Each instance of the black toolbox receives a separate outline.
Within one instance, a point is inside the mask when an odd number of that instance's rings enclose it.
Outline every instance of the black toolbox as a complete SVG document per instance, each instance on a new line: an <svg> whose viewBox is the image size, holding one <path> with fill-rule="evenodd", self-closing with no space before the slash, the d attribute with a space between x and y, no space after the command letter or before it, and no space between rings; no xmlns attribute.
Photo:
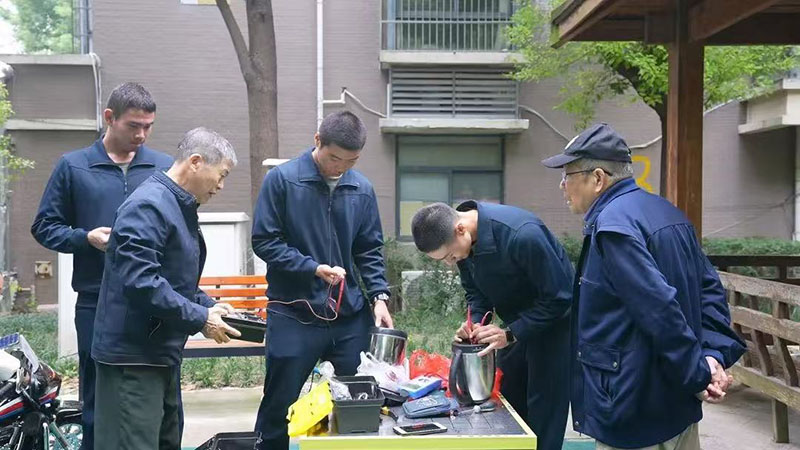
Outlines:
<svg viewBox="0 0 800 450"><path fill-rule="evenodd" d="M241 333L241 337L236 338L232 338L251 342L262 343L264 340L266 328L266 320L254 315L238 313L222 317L223 321L233 328L237 329Z"/></svg>
<svg viewBox="0 0 800 450"><path fill-rule="evenodd" d="M333 379L344 384L348 387L353 400L333 400L334 405L333 414L337 434L378 432L380 424L380 410L385 400L383 393L379 388L375 378L371 376L341 376ZM365 399L357 399L362 392L367 394Z"/></svg>
<svg viewBox="0 0 800 450"><path fill-rule="evenodd" d="M257 449L257 445L261 442L260 433L254 432L233 432L229 433L218 433L195 450L252 450Z"/></svg>

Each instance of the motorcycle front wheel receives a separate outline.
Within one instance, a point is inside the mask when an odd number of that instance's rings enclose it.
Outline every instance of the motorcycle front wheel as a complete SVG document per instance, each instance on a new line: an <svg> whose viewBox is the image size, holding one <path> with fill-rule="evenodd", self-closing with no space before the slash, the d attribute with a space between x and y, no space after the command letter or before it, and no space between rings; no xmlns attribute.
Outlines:
<svg viewBox="0 0 800 450"><path fill-rule="evenodd" d="M63 447L63 446L54 435L53 433L50 433L48 450L79 450L81 446L83 433L83 429L81 421L81 416L68 417L63 419L56 424L57 427L69 445L68 449ZM4 450L1 446L0 450Z"/></svg>

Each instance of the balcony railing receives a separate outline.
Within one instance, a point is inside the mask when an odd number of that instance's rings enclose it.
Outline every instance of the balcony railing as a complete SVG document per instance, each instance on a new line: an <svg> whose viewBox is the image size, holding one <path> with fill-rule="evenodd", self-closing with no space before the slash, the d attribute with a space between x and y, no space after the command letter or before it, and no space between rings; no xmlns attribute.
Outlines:
<svg viewBox="0 0 800 450"><path fill-rule="evenodd" d="M383 0L382 37L384 50L417 51L451 51L494 52L514 50L509 44L505 34L505 28L510 24L514 9L514 0Z"/></svg>

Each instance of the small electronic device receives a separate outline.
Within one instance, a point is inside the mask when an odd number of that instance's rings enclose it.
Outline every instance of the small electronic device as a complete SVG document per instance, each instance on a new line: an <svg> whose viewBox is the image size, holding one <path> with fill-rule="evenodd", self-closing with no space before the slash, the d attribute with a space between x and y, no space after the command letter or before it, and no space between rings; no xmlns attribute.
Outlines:
<svg viewBox="0 0 800 450"><path fill-rule="evenodd" d="M435 422L424 423L402 426L394 426L393 431L397 434L403 436L424 435L440 433L443 433L447 431L447 427Z"/></svg>
<svg viewBox="0 0 800 450"><path fill-rule="evenodd" d="M400 384L400 394L408 397L411 399L417 399L423 397L431 392L440 388L442 383L441 379L437 377L419 376L411 380Z"/></svg>
<svg viewBox="0 0 800 450"><path fill-rule="evenodd" d="M457 408L457 405L453 399L448 398L441 391L419 399L408 401L402 405L404 416L411 419L449 415L452 410Z"/></svg>

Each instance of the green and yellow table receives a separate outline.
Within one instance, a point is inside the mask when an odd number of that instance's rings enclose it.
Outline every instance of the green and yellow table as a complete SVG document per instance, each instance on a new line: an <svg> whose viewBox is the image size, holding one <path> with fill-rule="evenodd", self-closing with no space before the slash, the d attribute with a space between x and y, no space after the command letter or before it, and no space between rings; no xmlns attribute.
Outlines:
<svg viewBox="0 0 800 450"><path fill-rule="evenodd" d="M371 433L339 435L332 431L326 435L299 438L299 450L347 450L370 449L390 450L411 449L452 450L458 449L471 450L499 449L506 450L535 450L537 439L535 435L502 396L497 408L491 412L473 414L471 410L464 414L454 417L440 417L425 419L408 419L403 416L401 407L395 407L391 409L398 417L398 422L382 414L380 428L377 433ZM427 422L437 422L447 427L447 433L418 436L397 436L392 429L395 425L408 425ZM335 424L331 427L335 430Z"/></svg>

